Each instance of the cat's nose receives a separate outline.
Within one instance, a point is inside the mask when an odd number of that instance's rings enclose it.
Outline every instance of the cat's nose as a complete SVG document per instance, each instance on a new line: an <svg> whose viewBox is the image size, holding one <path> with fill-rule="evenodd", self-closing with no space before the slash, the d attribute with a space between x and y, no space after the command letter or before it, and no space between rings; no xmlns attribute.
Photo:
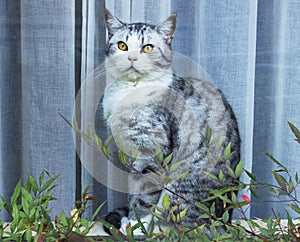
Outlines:
<svg viewBox="0 0 300 242"><path fill-rule="evenodd" d="M132 56L130 55L129 57L128 55L128 60L131 62L137 61L137 57L132 55Z"/></svg>

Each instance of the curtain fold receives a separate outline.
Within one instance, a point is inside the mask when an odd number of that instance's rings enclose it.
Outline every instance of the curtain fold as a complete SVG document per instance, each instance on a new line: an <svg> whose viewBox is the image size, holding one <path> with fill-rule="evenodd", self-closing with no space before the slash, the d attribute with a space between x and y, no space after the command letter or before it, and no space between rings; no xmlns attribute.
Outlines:
<svg viewBox="0 0 300 242"><path fill-rule="evenodd" d="M53 214L57 214L62 210L69 211L74 207L75 191L75 148L72 134L69 127L59 116L57 112L61 113L69 119L71 119L75 93L74 70L74 32L75 6L73 0L61 1L35 0L9 1L1 1L1 22L4 21L4 33L1 37L1 83L1 123L1 194L9 196L16 181L20 179L25 180L30 173L37 178L42 170L47 170L52 176L60 174L54 194L58 201L53 203Z"/></svg>
<svg viewBox="0 0 300 242"><path fill-rule="evenodd" d="M91 0L82 0L82 54L81 77L80 77L82 86L77 95L77 100L79 94L82 100L80 105L76 106L76 112L78 111L81 115L81 126L84 131L88 127L93 120L97 120L102 117L95 118L95 114L94 109L96 109L96 104L94 101L98 84L94 82L93 76L95 75L95 68L104 63L106 37L106 33L104 21L104 14L105 4L103 1ZM107 200L107 188L102 184L91 174L94 169L93 166L97 166L97 162L94 162L98 154L90 151L89 147L86 147L86 143L82 140L79 139L79 143L77 143L77 152L79 152L79 146L80 148L80 156L82 160L82 182L81 189L84 190L87 186L92 185L89 191L100 199L93 202L95 208L103 202ZM107 203L106 203L100 213L101 215L107 213ZM92 208L87 211L86 216L90 217L93 211ZM87 81L89 79L88 88L84 88ZM101 172L105 173L106 171L102 170ZM85 163L86 160L89 164Z"/></svg>
<svg viewBox="0 0 300 242"><path fill-rule="evenodd" d="M287 119L299 127L300 125L299 115L300 111L300 89L299 74L300 46L300 5L299 1L293 0L287 1L275 1L271 3L268 1L259 1L258 9L257 36L257 50L255 84L255 118L253 152L253 171L257 178L266 182L273 183L275 182L270 170L277 168L264 154L264 152L270 153L290 170L292 174L299 173L299 145L293 140L293 136L287 124ZM265 191L258 192L262 199L254 202L252 206L252 217L256 216L269 217L273 215L271 209L262 209L262 207L274 208L274 210L284 216L286 215L285 209L287 209L286 205L278 202L278 199L271 196Z"/></svg>
<svg viewBox="0 0 300 242"><path fill-rule="evenodd" d="M15 186L21 176L22 156L22 124L20 121L22 118L22 90L21 67L21 55L20 51L21 47L20 38L21 33L20 18L20 3L16 0L10 1L1 1L0 4L0 93L0 111L1 109L0 121L0 194L7 198L10 197L13 192L11 188Z"/></svg>

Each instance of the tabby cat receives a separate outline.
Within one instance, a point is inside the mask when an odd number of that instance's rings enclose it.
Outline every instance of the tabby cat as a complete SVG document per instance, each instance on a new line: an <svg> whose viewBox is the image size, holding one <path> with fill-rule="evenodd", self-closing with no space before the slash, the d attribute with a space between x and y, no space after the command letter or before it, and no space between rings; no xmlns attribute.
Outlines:
<svg viewBox="0 0 300 242"><path fill-rule="evenodd" d="M240 159L240 139L235 115L220 90L216 89L211 83L195 78L183 78L175 74L171 66L172 60L172 52L171 45L176 26L177 17L174 13L163 22L155 26L143 23L126 24L114 17L107 9L105 17L108 34L108 39L106 53L106 61L107 83L103 99L103 110L108 129L113 135L119 148L123 150L126 155L130 156L130 150L138 150L138 154L132 165L126 168L130 174L134 174L129 181L130 192L128 204L112 211L106 216L105 220L117 228L124 228L129 221L133 226L136 222L132 205L134 205L146 227L153 218L148 210L153 210L152 204L156 204L161 207L163 197L167 193L172 207L182 199L181 210L189 207L186 217L182 221L184 225L191 226L208 222L199 218L201 211L187 201L198 202L206 198L209 190L221 188L233 184L233 178L229 175L226 165L234 169ZM174 177L189 171L189 175L183 180L174 179L170 181L163 187L161 167L154 156L159 154L158 147L164 158L173 157L169 165L182 161L172 175ZM213 136L211 139L218 138L223 141L218 151L220 155L231 141L231 149L234 153L227 161L219 160L220 156L214 152L218 143L211 149L207 144L207 134L210 129ZM221 170L224 175L224 181L221 185L204 174L203 170L218 175ZM223 202L216 200L216 215L221 216L224 211ZM206 204L211 206L212 201Z"/></svg>

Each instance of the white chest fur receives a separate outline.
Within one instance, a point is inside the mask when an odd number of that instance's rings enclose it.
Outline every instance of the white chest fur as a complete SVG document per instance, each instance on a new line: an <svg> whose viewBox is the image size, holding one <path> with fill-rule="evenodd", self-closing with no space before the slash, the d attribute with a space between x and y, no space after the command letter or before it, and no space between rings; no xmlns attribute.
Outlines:
<svg viewBox="0 0 300 242"><path fill-rule="evenodd" d="M110 120L117 110L124 109L128 109L137 108L141 106L149 104L165 89L169 86L172 81L172 75L165 75L160 77L150 77L146 79L145 78L135 82L123 80L110 81L104 92L103 104L104 112L104 116L107 122L110 127Z"/></svg>

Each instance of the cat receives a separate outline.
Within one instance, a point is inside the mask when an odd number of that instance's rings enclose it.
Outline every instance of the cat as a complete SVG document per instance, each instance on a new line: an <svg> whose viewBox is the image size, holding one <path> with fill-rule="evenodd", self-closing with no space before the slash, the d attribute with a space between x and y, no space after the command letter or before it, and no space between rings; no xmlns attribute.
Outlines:
<svg viewBox="0 0 300 242"><path fill-rule="evenodd" d="M133 225L137 223L132 206L136 207L137 212L147 227L154 218L148 210L153 210L152 204L162 207L163 197L168 194L171 207L177 205L181 199L180 210L188 208L187 213L182 222L186 226L190 227L209 222L204 219L199 219L202 211L186 201L199 202L208 197L208 191L228 186L234 182L228 171L226 165L234 169L240 160L240 139L237 122L231 107L220 90L216 88L210 83L197 78L183 78L177 75L172 68L172 50L171 46L177 22L177 16L173 14L160 24L154 25L143 23L124 23L112 15L108 9L105 13L105 20L108 33L108 39L106 51L106 86L102 102L103 113L108 129L115 139L115 144L129 156L131 150L139 150L131 166L126 167L129 173L133 174L129 181L130 192L127 205L113 210L105 217L106 221L117 228L125 229L129 222ZM177 169L173 172L172 177L189 172L188 176L181 181L175 179L170 181L164 186L160 176L155 174L162 169L154 155L159 155L159 148L163 157L171 157L170 165L174 164L179 161ZM207 132L211 129L212 137L222 139L220 154L230 142L233 154L228 160L223 161L213 152L214 148L209 148L206 143ZM224 205L222 201L216 200L205 203L208 207L215 201L216 215L220 217L224 211ZM208 171L215 175L222 171L224 175L224 182L219 184L201 171Z"/></svg>

